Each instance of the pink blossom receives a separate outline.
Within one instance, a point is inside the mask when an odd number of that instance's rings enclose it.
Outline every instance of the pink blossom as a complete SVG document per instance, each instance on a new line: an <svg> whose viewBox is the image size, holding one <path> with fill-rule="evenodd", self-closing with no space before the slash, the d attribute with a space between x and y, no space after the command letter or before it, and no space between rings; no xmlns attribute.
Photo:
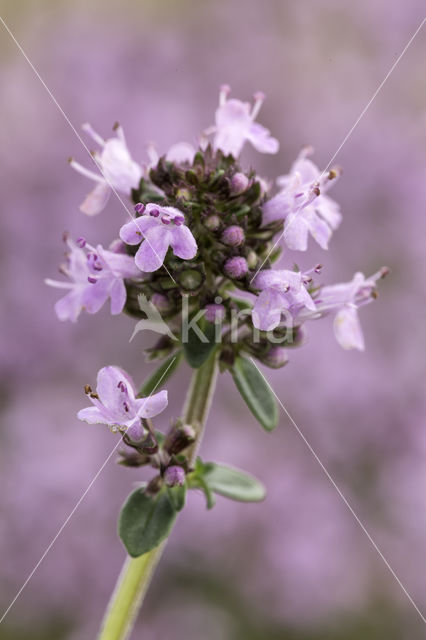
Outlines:
<svg viewBox="0 0 426 640"><path fill-rule="evenodd" d="M185 224L184 214L177 208L150 203L145 206L140 204L135 207L142 215L123 225L120 230L120 237L127 245L140 245L135 257L135 262L138 268L145 272L154 272L162 266L169 246L177 257L186 260L194 258L197 252L197 245L195 239L190 230Z"/></svg>
<svg viewBox="0 0 426 640"><path fill-rule="evenodd" d="M133 383L129 375L120 368L113 366L107 366L98 371L96 394L88 387L87 394L93 406L80 410L77 415L78 418L91 424L100 423L125 428L126 430L139 423L141 418L151 418L159 414L166 408L168 401L167 391L163 390L146 398L136 398Z"/></svg>
<svg viewBox="0 0 426 640"><path fill-rule="evenodd" d="M101 212L105 206L113 189L130 196L132 188L137 188L143 173L141 167L131 158L121 126L115 125L116 137L105 140L93 130L89 124L84 124L83 128L102 148L101 153L95 152L93 157L100 170L101 175L87 169L72 159L70 163L75 170L98 183L88 195L80 206L80 210L87 215L95 215Z"/></svg>
<svg viewBox="0 0 426 640"><path fill-rule="evenodd" d="M334 322L334 333L339 344L345 349L356 349L363 351L365 347L363 334L358 316L358 308L374 300L377 281L382 278L388 273L388 269L383 268L368 279L358 271L350 282L322 287L316 305L317 312L321 312L321 315L331 311L336 311Z"/></svg>
<svg viewBox="0 0 426 640"><path fill-rule="evenodd" d="M323 176L317 167L307 157L313 153L312 147L305 147L300 153L296 161L291 168L290 173L277 179L278 186L281 188L280 192L264 204L262 211L264 225L277 220L284 219L284 240L289 248L295 250L306 251L308 244L308 238L309 232L323 249L327 249L332 233L339 225L341 221L340 209L337 203L325 194L331 184L331 181L339 175L338 169L334 169Z"/></svg>
<svg viewBox="0 0 426 640"><path fill-rule="evenodd" d="M69 289L68 293L55 304L55 311L59 319L63 321L68 320L75 322L83 309L92 314L97 313L109 297L111 302L111 313L115 315L122 312L126 299L126 289L124 283L125 278L137 277L140 273L135 266L132 257L106 250L100 244L95 248L86 244L84 240L80 239L79 246L67 238L66 240L69 250L66 256L66 264L62 265L61 272L71 280L69 282L46 279L45 283L56 288Z"/></svg>
<svg viewBox="0 0 426 640"><path fill-rule="evenodd" d="M230 89L228 85L223 85L220 90L219 105L215 116L216 124L204 133L214 133L214 149L219 149L226 155L231 154L235 157L239 156L246 141L248 141L260 152L273 154L278 152L280 142L271 136L269 130L254 121L257 117L264 100L264 95L260 92L254 95L255 102L252 108L249 104L236 99L227 99Z"/></svg>
<svg viewBox="0 0 426 640"><path fill-rule="evenodd" d="M252 311L252 318L254 326L263 331L270 331L280 324L282 311L286 311L293 318L297 316L302 309L306 309L312 312L316 310L315 303L306 288L304 274L296 271L267 269L259 273L253 280L253 287L261 291L257 298Z"/></svg>

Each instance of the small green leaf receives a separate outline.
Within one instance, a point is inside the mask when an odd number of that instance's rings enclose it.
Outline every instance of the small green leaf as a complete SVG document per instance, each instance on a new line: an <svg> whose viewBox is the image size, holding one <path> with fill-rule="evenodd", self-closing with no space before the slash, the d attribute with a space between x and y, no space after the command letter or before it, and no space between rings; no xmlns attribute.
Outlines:
<svg viewBox="0 0 426 640"><path fill-rule="evenodd" d="M169 534L176 518L177 512L171 502L167 492L162 491L154 497L147 496L140 488L132 492L124 504L119 517L118 532L120 537L130 556L137 557L151 550L160 544Z"/></svg>
<svg viewBox="0 0 426 640"><path fill-rule="evenodd" d="M197 322L193 322L194 314L189 321L187 336L187 340L183 342L183 348L186 359L189 365L193 368L200 368L208 358L215 345L215 340L216 326L205 319L203 315Z"/></svg>
<svg viewBox="0 0 426 640"><path fill-rule="evenodd" d="M186 485L182 485L184 486L180 486L168 487L167 489L171 503L176 511L181 511L185 505L186 497Z"/></svg>
<svg viewBox="0 0 426 640"><path fill-rule="evenodd" d="M206 483L212 491L223 496L237 501L248 502L258 502L264 499L266 494L264 486L253 476L231 467L210 463L210 467L203 476Z"/></svg>
<svg viewBox="0 0 426 640"><path fill-rule="evenodd" d="M279 414L276 400L269 386L255 365L249 360L240 356L237 356L231 371L234 381L242 397L253 414L266 431L271 431L277 426Z"/></svg>
<svg viewBox="0 0 426 640"><path fill-rule="evenodd" d="M182 356L182 352L178 351L177 353L173 354L165 360L159 366L144 383L139 392L138 397L144 397L148 396L155 391L160 390L176 370L180 363Z"/></svg>

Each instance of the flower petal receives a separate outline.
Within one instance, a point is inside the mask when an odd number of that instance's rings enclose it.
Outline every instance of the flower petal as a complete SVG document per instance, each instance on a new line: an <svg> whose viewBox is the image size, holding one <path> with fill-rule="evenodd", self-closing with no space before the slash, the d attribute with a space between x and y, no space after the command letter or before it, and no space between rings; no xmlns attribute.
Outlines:
<svg viewBox="0 0 426 640"><path fill-rule="evenodd" d="M140 216L123 225L120 230L119 234L122 241L130 245L135 245L140 244L145 236L145 234L148 229L157 225L157 223L155 219L149 216Z"/></svg>
<svg viewBox="0 0 426 640"><path fill-rule="evenodd" d="M76 287L63 297L58 300L55 305L55 312L59 320L64 321L69 320L72 322L76 322L79 315L82 309L81 296L81 289Z"/></svg>
<svg viewBox="0 0 426 640"><path fill-rule="evenodd" d="M103 414L101 410L98 407L92 406L81 410L77 414L77 418L90 424L109 424L108 417Z"/></svg>
<svg viewBox="0 0 426 640"><path fill-rule="evenodd" d="M279 148L279 141L271 136L269 130L254 121L251 125L247 134L247 138L255 148L258 151L263 153L274 154L278 152Z"/></svg>
<svg viewBox="0 0 426 640"><path fill-rule="evenodd" d="M128 397L131 404L133 404L134 394L133 384L130 378L126 372L120 368L115 366L106 366L99 371L97 377L97 392L100 401L106 408L106 413L116 414L120 424L123 416L123 402ZM120 382L124 384L124 391L119 386ZM130 418L130 416L125 417Z"/></svg>
<svg viewBox="0 0 426 640"><path fill-rule="evenodd" d="M361 351L365 350L364 338L358 316L357 308L352 305L345 305L336 315L334 321L334 328L335 336L338 342L343 349L357 349Z"/></svg>
<svg viewBox="0 0 426 640"><path fill-rule="evenodd" d="M326 195L321 194L315 201L314 205L316 210L327 223L333 230L337 229L342 219L342 215L340 212L340 207L333 199Z"/></svg>
<svg viewBox="0 0 426 640"><path fill-rule="evenodd" d="M311 234L322 249L328 249L328 243L332 235L332 231L325 221L319 217L311 206L309 206L304 209L303 214Z"/></svg>
<svg viewBox="0 0 426 640"><path fill-rule="evenodd" d="M303 215L304 211L299 211L299 212L290 214L286 219L284 231L284 239L288 247L293 250L306 251L308 244L308 227Z"/></svg>
<svg viewBox="0 0 426 640"><path fill-rule="evenodd" d="M262 218L264 226L276 220L284 220L290 212L293 201L294 200L291 194L285 191L282 191L266 202L262 208Z"/></svg>
<svg viewBox="0 0 426 640"><path fill-rule="evenodd" d="M183 225L173 229L171 233L171 245L175 255L185 260L189 260L195 257L197 250L197 244L195 239L190 230L187 226Z"/></svg>
<svg viewBox="0 0 426 640"><path fill-rule="evenodd" d="M270 331L279 325L281 317L281 313L283 308L282 301L282 294L273 289L268 289L261 292L255 302L252 312L252 320L255 327L262 331Z"/></svg>
<svg viewBox="0 0 426 640"><path fill-rule="evenodd" d="M135 256L135 263L140 270L146 272L151 272L155 271L161 267L163 263L172 238L171 232L163 225L155 224L155 226L149 229L145 235L145 239L138 250Z"/></svg>
<svg viewBox="0 0 426 640"><path fill-rule="evenodd" d="M83 289L81 297L81 304L89 314L95 314L100 310L106 301L110 294L111 285L114 279L110 277L102 277L95 283L88 283L87 286Z"/></svg>
<svg viewBox="0 0 426 640"><path fill-rule="evenodd" d="M137 416L144 418L150 418L154 417L163 411L166 407L168 403L168 395L166 390L164 390L145 398L136 399L135 404L137 407Z"/></svg>
<svg viewBox="0 0 426 640"><path fill-rule="evenodd" d="M82 204L79 206L80 211L90 216L96 215L102 211L106 205L112 191L107 183L98 183L90 193L86 197Z"/></svg>
<svg viewBox="0 0 426 640"><path fill-rule="evenodd" d="M191 144L183 142L172 145L166 155L166 160L177 164L181 164L185 162L192 164L195 154L195 150Z"/></svg>
<svg viewBox="0 0 426 640"><path fill-rule="evenodd" d="M110 296L111 304L110 306L112 315L117 315L121 313L124 307L126 300L127 295L126 288L122 279L116 278L113 282L110 291Z"/></svg>

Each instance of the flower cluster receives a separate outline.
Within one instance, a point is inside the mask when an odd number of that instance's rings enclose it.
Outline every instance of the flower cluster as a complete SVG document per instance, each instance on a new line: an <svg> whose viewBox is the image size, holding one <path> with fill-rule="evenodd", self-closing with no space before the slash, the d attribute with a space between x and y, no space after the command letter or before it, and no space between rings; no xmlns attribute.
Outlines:
<svg viewBox="0 0 426 640"><path fill-rule="evenodd" d="M245 403L267 432L278 426L278 411L275 398L252 358L274 369L288 363L288 349L305 343L307 321L333 314L335 338L344 349L364 350L364 340L357 311L376 297L376 284L388 271L384 268L368 278L357 272L350 282L328 285L316 282L323 266L291 267L290 251L307 252L310 234L322 249L327 249L333 232L341 222L340 208L327 192L340 174L338 167L322 172L311 162L312 148L304 148L287 175L277 178L275 190L270 182L241 166L240 155L246 142L262 153L278 153L279 142L256 120L265 97L260 92L254 96L254 105L229 98L230 87L222 86L214 125L202 132L197 149L185 142L174 145L161 157L152 145L148 149L148 162L142 167L131 158L121 126L115 125L115 137L105 140L88 125L83 128L102 149L91 156L98 172L91 171L71 159L72 168L97 183L79 208L90 217L100 213L114 192L127 217L117 221L117 236L108 249L65 235L66 260L60 269L66 280L45 280L48 285L68 291L54 306L59 319L76 322L81 312L97 313L109 298L112 315L124 312L138 319L130 340L145 328L161 334L155 346L145 350L149 359L162 361L138 393L129 375L117 366L105 366L98 372L96 390L87 384L84 391L91 404L77 413L80 420L108 425L112 431L119 432L126 447L120 454L123 466L150 466L157 472L147 485L134 491L124 504L119 521L119 535L131 556L145 554L167 537L178 512L183 508L187 489L203 490L209 509L216 493L235 500L256 501L264 499L265 489L255 478L232 468L200 461L195 455L218 364L221 371L229 371ZM167 407L168 397L163 387L184 357L193 369L205 368L194 374L182 419L174 421L165 433L154 428L153 419ZM132 201L133 211L127 208L123 195Z"/></svg>
<svg viewBox="0 0 426 640"><path fill-rule="evenodd" d="M99 171L93 172L71 159L71 167L97 183L79 209L89 215L100 214L112 192L125 196L133 202L133 212L126 210L126 219L117 222L117 237L108 250L90 245L82 237L74 242L66 236L67 256L61 271L68 281L46 280L48 285L67 289L68 293L56 303L56 312L60 320L76 321L81 311L96 313L109 297L113 314L124 312L143 320L150 317L146 302L155 310L157 320L164 321L168 328L153 349L148 350L150 359L160 358L183 349L192 367L197 360L184 345L192 336L185 323L192 322L192 333L203 334L195 349L203 342L212 342L219 351L223 369L232 369L236 356L246 353L274 368L288 363L287 348L303 344L306 334L304 325L310 320L333 314L335 338L343 348L364 350L364 340L357 309L376 298L376 283L388 270L382 269L369 278L358 272L349 283L329 285L314 282L321 272L321 264L302 270L292 267L288 251L306 252L310 235L325 250L342 219L339 205L327 193L340 174L338 167L321 172L310 159L314 149L304 147L288 173L276 180L277 190L252 170L247 171L240 165L240 154L247 141L260 152L273 154L279 150L279 144L266 128L255 122L265 97L259 92L254 97L254 105L230 98L230 88L224 84L221 88L214 124L201 133L197 150L185 142L173 145L161 158L153 146L148 149L149 161L142 167L131 158L121 126L115 125L115 137L105 140L87 124L83 128L102 149L93 153L93 161ZM164 408L165 396L151 398L146 404L134 397L133 388L126 375L118 369L107 367L99 373L97 393L87 393L95 406L80 412L79 417L90 422L100 422L128 429ZM212 340L211 325L216 329Z"/></svg>

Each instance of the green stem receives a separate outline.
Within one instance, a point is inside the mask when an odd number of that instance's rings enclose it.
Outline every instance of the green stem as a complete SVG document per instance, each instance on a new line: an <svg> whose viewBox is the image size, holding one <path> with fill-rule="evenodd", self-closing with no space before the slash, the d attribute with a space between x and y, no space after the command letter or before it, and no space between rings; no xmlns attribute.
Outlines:
<svg viewBox="0 0 426 640"><path fill-rule="evenodd" d="M127 557L110 600L102 625L98 640L125 640L129 638L138 612L142 604L154 572L167 542L167 540L153 550L137 558ZM196 439L194 443L188 450L188 458L191 466L195 460L200 444L215 388L218 368L217 363L217 355L215 351L202 366L194 372L184 406L182 419L184 423L192 425L196 432Z"/></svg>

